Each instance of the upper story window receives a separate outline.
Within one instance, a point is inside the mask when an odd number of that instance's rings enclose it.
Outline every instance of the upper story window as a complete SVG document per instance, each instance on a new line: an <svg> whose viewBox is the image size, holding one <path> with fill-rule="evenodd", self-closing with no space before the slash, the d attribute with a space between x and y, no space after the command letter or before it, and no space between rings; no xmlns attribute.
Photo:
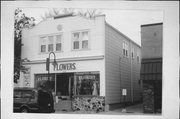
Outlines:
<svg viewBox="0 0 180 119"><path fill-rule="evenodd" d="M53 48L54 41L53 40L53 36L48 36L48 52L54 51L54 46Z"/></svg>
<svg viewBox="0 0 180 119"><path fill-rule="evenodd" d="M88 38L89 40L88 36L88 32L82 32L82 49L84 49L88 48Z"/></svg>
<svg viewBox="0 0 180 119"><path fill-rule="evenodd" d="M123 42L123 55L126 57L128 57L128 46L127 42Z"/></svg>
<svg viewBox="0 0 180 119"><path fill-rule="evenodd" d="M89 32L87 31L83 31L79 32L74 32L73 35L73 50L88 49L89 47Z"/></svg>
<svg viewBox="0 0 180 119"><path fill-rule="evenodd" d="M137 62L140 63L140 55L138 51L137 54Z"/></svg>
<svg viewBox="0 0 180 119"><path fill-rule="evenodd" d="M46 52L46 37L41 37L40 40L40 52L43 52L41 53Z"/></svg>
<svg viewBox="0 0 180 119"><path fill-rule="evenodd" d="M78 32L74 33L73 34L73 49L79 49L80 41L80 33Z"/></svg>
<svg viewBox="0 0 180 119"><path fill-rule="evenodd" d="M133 60L134 58L134 47L132 45L131 50L131 54Z"/></svg>
<svg viewBox="0 0 180 119"><path fill-rule="evenodd" d="M51 35L47 36L49 35L41 37L40 38L40 52L43 53L55 51L62 51L62 35Z"/></svg>
<svg viewBox="0 0 180 119"><path fill-rule="evenodd" d="M62 47L62 36L60 35L56 35L56 51L61 51Z"/></svg>

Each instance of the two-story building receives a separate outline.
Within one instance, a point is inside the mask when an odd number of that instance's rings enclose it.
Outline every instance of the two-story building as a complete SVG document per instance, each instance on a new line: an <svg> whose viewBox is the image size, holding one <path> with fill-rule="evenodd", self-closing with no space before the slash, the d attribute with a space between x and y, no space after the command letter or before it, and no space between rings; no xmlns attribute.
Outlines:
<svg viewBox="0 0 180 119"><path fill-rule="evenodd" d="M141 37L142 41L141 43L142 53L141 72L141 79L143 82L143 98L144 112L147 113L161 113L162 105L162 86L163 82L162 77L162 53L163 31L163 23L154 23L152 24L147 24L141 25Z"/></svg>
<svg viewBox="0 0 180 119"><path fill-rule="evenodd" d="M75 110L92 110L101 111L108 110L110 105L119 103L123 103L122 89L124 89L126 97L125 102L133 102L141 100L142 96L142 86L140 80L141 51L141 47L134 42L129 38L113 27L105 21L105 15L100 15L91 19L79 16L75 16L71 14L67 14L54 17L41 22L31 29L24 29L22 33L22 58L26 58L31 61L22 63L29 69L25 74L21 73L21 76L19 86L24 87L32 87L37 88L44 85L56 95L55 107L61 106L66 102L65 106L72 105L69 107ZM49 81L48 78L48 72L46 69L46 60L49 56L50 60L49 74ZM52 65L55 58L57 63L58 64Z"/></svg>

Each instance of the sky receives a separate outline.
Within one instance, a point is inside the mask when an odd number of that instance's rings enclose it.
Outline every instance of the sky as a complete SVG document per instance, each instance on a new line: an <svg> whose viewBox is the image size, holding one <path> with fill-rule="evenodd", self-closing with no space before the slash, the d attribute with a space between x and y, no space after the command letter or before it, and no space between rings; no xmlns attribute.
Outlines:
<svg viewBox="0 0 180 119"><path fill-rule="evenodd" d="M158 23L163 22L163 11L149 10L124 10L102 9L98 9L99 12L106 15L105 19L107 23L108 23L125 35L135 42L139 45L141 45L141 31L140 26L146 24ZM23 12L27 15L25 16L33 17L36 19L36 23L40 22L42 19L41 15L42 16L43 16L50 11L52 11L52 8L22 8Z"/></svg>

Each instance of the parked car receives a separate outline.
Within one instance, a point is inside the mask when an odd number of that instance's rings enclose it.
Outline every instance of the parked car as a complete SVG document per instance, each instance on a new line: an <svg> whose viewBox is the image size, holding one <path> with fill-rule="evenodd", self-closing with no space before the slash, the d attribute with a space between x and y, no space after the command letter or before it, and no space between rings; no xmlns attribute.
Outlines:
<svg viewBox="0 0 180 119"><path fill-rule="evenodd" d="M49 92L41 89L27 88L14 88L14 112L27 112L25 113L33 112L48 113L55 112L54 107L54 103L52 93Z"/></svg>

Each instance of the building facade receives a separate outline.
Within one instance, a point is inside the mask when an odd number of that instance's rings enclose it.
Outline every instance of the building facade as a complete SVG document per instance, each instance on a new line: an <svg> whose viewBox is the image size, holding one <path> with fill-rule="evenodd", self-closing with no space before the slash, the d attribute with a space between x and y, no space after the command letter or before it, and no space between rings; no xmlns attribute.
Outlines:
<svg viewBox="0 0 180 119"><path fill-rule="evenodd" d="M141 44L142 50L142 55L141 74L141 79L143 82L143 94L144 112L147 113L161 113L162 105L162 61L162 51L163 31L163 23L157 23L153 24L146 24L141 26L141 32L142 46Z"/></svg>
<svg viewBox="0 0 180 119"><path fill-rule="evenodd" d="M45 85L48 90L51 90L56 97L55 100L58 110L58 104L62 106L64 103L72 105L70 107L74 110L94 110L102 111L106 109L108 110L109 105L123 102L122 90L126 88L126 102L133 102L138 101L142 98L140 76L141 54L141 48L129 38L114 28L105 21L105 15L96 16L96 17L92 19L67 14L47 19L47 20L41 22L31 29L24 29L22 36L22 58L27 58L29 61L22 63L29 69L25 74L21 73L21 76L19 86L24 87L32 87L37 88ZM48 73L46 65L46 59L50 57L49 76L49 81L48 78ZM57 64L52 63L56 59Z"/></svg>

